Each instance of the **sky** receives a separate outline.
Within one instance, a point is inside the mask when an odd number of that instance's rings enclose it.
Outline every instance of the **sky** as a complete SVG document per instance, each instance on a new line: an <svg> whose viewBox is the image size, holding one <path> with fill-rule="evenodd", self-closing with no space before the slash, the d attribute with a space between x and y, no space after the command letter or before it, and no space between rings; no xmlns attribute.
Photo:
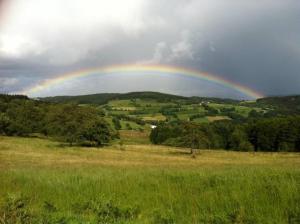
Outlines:
<svg viewBox="0 0 300 224"><path fill-rule="evenodd" d="M125 64L136 65L164 65L182 67L213 74L218 77L234 82L247 87L266 96L300 94L300 0L294 0L137 0L0 0L0 93L23 93L27 90L61 75L86 69ZM118 73L88 76L65 81L29 94L31 96L75 95L105 92L157 91L188 96L213 96L227 98L248 99L250 96L225 86L200 79L179 75L120 72Z"/></svg>

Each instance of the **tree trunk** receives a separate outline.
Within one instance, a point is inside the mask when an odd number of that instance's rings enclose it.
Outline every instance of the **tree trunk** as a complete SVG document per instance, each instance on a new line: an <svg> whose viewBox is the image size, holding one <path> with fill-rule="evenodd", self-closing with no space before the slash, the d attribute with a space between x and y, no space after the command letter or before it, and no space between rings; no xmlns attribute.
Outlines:
<svg viewBox="0 0 300 224"><path fill-rule="evenodd" d="M196 149L195 148L191 148L191 152L192 158L196 158Z"/></svg>

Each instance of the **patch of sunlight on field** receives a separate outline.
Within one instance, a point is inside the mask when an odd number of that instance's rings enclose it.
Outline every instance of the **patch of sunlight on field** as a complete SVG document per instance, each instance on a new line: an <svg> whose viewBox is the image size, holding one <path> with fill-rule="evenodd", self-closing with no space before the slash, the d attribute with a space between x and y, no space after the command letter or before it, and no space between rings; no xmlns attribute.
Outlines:
<svg viewBox="0 0 300 224"><path fill-rule="evenodd" d="M148 116L144 116L143 115L142 120L147 121L162 121L166 120L166 117L164 115L160 114L154 114L156 115Z"/></svg>
<svg viewBox="0 0 300 224"><path fill-rule="evenodd" d="M210 122L221 120L230 120L232 119L227 116L206 116L207 120Z"/></svg>
<svg viewBox="0 0 300 224"><path fill-rule="evenodd" d="M135 111L136 109L136 107L112 107L112 110L123 111Z"/></svg>

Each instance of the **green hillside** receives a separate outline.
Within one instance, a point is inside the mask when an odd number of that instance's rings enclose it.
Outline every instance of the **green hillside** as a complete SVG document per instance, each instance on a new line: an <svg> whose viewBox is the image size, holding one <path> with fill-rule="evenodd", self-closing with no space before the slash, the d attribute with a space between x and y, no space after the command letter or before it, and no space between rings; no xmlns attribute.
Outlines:
<svg viewBox="0 0 300 224"><path fill-rule="evenodd" d="M39 98L38 99L43 101L61 103L66 103L89 104L98 104L100 105L105 104L112 100L116 100L139 99L149 99L156 100L160 102L172 101L177 100L182 100L192 102L200 102L204 100L210 100L211 102L222 103L238 103L239 101L231 99L212 98L206 97L187 97L169 94L156 92L131 92L129 93L103 93L86 95L72 96L59 96Z"/></svg>
<svg viewBox="0 0 300 224"><path fill-rule="evenodd" d="M258 99L256 103L260 106L271 107L284 114L300 113L300 95L292 95L294 96L272 97L268 97L260 99Z"/></svg>
<svg viewBox="0 0 300 224"><path fill-rule="evenodd" d="M160 101L179 100L183 100L188 99L185 97L168 94L153 92L132 92L130 93L103 93L87 95L71 96L58 96L52 97L38 98L41 100L49 102L63 103L67 103L88 104L98 104L100 105L108 103L111 100L122 100L138 98L141 99L151 99Z"/></svg>

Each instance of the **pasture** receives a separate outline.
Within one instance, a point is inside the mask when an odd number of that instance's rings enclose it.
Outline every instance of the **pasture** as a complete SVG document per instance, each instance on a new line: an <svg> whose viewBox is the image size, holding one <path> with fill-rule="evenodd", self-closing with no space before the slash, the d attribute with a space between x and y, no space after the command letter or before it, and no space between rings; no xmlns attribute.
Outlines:
<svg viewBox="0 0 300 224"><path fill-rule="evenodd" d="M0 137L0 223L160 223L300 223L300 155L296 153L266 153L238 152L201 150L194 159L190 156L189 149L183 149L145 144L126 143L121 147L117 144L101 148L69 147L60 143L45 139L6 137ZM132 134L137 138L144 139L142 132L139 137L132 132L123 132L120 137L130 139Z"/></svg>

